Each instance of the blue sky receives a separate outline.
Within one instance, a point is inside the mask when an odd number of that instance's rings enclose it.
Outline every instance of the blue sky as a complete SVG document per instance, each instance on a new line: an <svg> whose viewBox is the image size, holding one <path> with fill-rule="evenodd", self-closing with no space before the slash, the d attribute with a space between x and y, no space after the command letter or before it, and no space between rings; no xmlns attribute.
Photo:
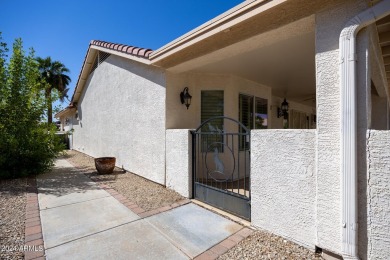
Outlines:
<svg viewBox="0 0 390 260"><path fill-rule="evenodd" d="M144 0L140 1L128 0L121 1L63 0L37 0L33 1L21 0L2 0L0 11L0 29L4 41L11 47L14 39L21 37L25 48L34 47L37 56L44 57L51 56L53 60L58 60L65 64L70 70L71 81L69 94L72 95L90 40L101 40L147 48L155 50L185 33L244 1L242 0L159 0Z"/></svg>

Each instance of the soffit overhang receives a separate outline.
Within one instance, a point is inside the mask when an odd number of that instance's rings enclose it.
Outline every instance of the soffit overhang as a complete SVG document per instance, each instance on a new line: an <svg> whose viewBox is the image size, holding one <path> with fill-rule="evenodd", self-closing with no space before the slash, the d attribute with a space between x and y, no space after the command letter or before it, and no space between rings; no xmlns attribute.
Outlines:
<svg viewBox="0 0 390 260"><path fill-rule="evenodd" d="M248 1L230 10L207 23L186 34L150 54L151 64L167 69L171 68L180 64L214 52L234 44L264 33L278 28L312 15L333 5L340 3L338 0L310 1L304 0L276 0L272 1Z"/></svg>
<svg viewBox="0 0 390 260"><path fill-rule="evenodd" d="M387 94L381 93L380 89L378 89L379 96L383 96L387 95L388 96L390 92L390 83L389 85L390 79L390 16L386 16L376 22L376 28L377 28L379 44L381 49L381 55L383 63L384 73L385 73L386 85L387 89L386 90Z"/></svg>

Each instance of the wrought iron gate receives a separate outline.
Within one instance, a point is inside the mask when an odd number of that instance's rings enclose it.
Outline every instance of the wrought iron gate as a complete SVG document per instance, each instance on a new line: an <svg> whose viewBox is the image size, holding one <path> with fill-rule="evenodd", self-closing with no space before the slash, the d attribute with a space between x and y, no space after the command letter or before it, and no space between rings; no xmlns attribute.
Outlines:
<svg viewBox="0 0 390 260"><path fill-rule="evenodd" d="M242 124L236 120L226 117L220 116L209 119L204 122L194 131L192 131L192 155L193 185L193 197L204 202L246 219L250 220L250 131Z"/></svg>

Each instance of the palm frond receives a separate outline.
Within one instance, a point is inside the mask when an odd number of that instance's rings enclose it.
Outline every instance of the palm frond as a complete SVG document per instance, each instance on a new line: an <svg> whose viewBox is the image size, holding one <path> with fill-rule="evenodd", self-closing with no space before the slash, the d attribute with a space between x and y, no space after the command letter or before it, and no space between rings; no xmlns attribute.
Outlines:
<svg viewBox="0 0 390 260"><path fill-rule="evenodd" d="M47 82L49 87L46 90L47 93L51 93L51 90L55 89L59 91L60 95L60 101L63 102L65 97L67 99L69 88L67 88L72 79L66 74L70 72L68 68L66 68L64 64L59 61L52 61L51 57L42 58L38 56L36 59L39 65L38 67L42 78ZM47 115L51 118L52 115ZM48 105L51 106L51 104Z"/></svg>

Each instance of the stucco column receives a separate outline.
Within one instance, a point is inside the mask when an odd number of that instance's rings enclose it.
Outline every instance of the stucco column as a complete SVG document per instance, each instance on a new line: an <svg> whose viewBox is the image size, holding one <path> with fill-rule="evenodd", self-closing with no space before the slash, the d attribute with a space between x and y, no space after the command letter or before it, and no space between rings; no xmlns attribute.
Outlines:
<svg viewBox="0 0 390 260"><path fill-rule="evenodd" d="M166 132L166 186L174 190L183 196L187 198L192 198L192 137L189 129L167 129Z"/></svg>
<svg viewBox="0 0 390 260"><path fill-rule="evenodd" d="M325 250L331 251L340 255L342 254L342 238L341 229L342 225L341 176L341 154L340 150L341 144L341 137L340 133L341 125L341 118L340 114L341 106L340 102L341 98L339 64L339 37L341 32L347 21L360 12L366 9L367 5L365 1L346 1L328 10L324 10L320 13L316 13L316 55L315 59L316 65L317 123L317 204L317 245Z"/></svg>
<svg viewBox="0 0 390 260"><path fill-rule="evenodd" d="M371 98L371 82L370 57L369 59L370 51L370 33L373 31L371 26L361 30L357 36L357 90L356 88L357 97L357 156L358 198L358 253L361 259L366 259L367 247L367 175L366 152L366 134L368 127L369 129Z"/></svg>

